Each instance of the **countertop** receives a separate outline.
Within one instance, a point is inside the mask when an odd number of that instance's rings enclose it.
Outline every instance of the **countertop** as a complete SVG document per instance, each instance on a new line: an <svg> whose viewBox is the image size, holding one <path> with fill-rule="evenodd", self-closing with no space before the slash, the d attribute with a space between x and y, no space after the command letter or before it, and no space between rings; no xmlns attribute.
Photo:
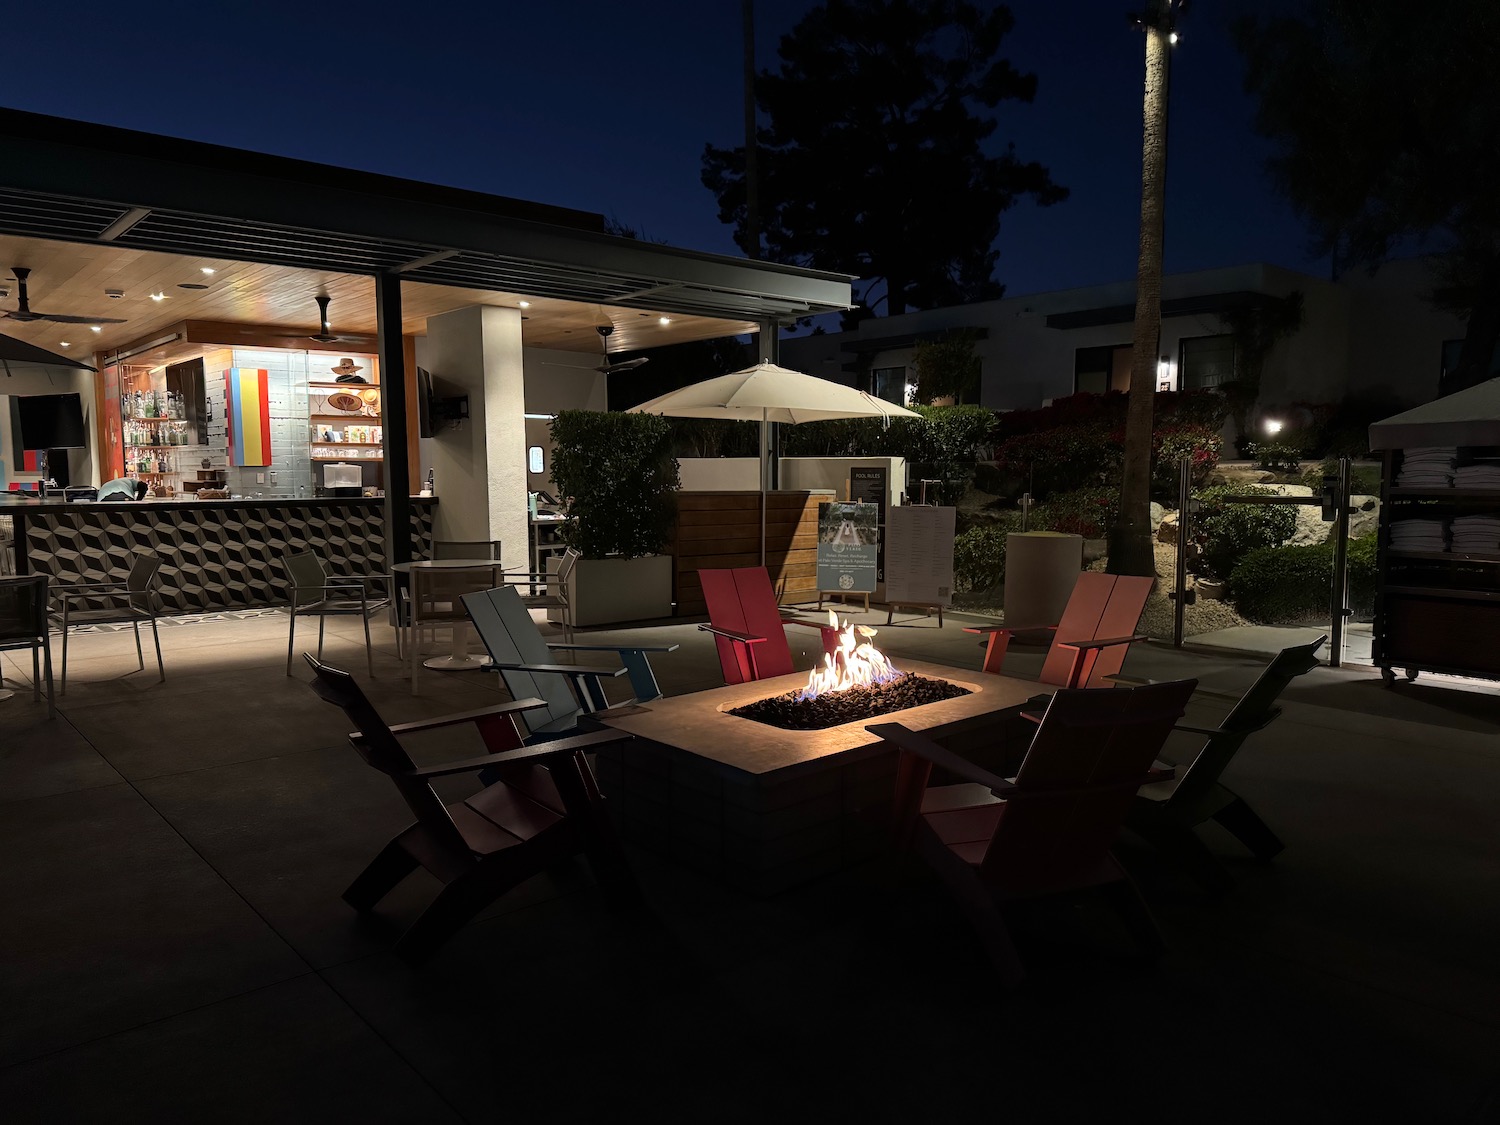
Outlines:
<svg viewBox="0 0 1500 1125"><path fill-rule="evenodd" d="M65 501L60 498L17 498L17 493L0 493L0 514L19 512L75 510L81 508L119 508L132 511L147 510L173 511L185 508L210 507L302 506L311 507L348 505L369 506L383 505L384 497L247 497L231 499L198 499L191 497L134 501ZM411 496L409 500L414 505L435 504L440 498Z"/></svg>

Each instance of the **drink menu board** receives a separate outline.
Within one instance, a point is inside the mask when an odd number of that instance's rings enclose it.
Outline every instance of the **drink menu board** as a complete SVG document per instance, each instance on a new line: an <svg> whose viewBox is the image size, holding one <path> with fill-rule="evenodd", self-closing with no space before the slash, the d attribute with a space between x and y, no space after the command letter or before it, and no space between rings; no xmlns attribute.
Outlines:
<svg viewBox="0 0 1500 1125"><path fill-rule="evenodd" d="M951 602L953 583L953 554L956 523L956 508L920 505L901 505L890 509L887 515L887 534L885 538L885 594L887 601L893 604L949 606Z"/></svg>

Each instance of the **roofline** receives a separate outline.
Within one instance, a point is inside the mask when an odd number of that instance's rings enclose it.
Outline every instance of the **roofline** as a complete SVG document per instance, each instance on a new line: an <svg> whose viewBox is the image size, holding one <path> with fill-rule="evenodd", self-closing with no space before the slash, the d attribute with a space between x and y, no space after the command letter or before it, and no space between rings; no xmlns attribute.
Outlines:
<svg viewBox="0 0 1500 1125"><path fill-rule="evenodd" d="M198 142L2 108L0 110L0 232L366 274L397 272L411 280L615 304L645 303L671 311L740 319L773 319L851 308L850 275L683 250L603 233L603 218L582 212ZM326 236L318 244L302 235Z"/></svg>

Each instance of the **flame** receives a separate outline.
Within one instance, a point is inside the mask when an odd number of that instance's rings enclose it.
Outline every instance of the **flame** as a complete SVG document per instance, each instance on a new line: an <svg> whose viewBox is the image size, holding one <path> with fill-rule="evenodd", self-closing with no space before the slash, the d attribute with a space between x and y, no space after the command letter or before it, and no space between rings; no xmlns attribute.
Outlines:
<svg viewBox="0 0 1500 1125"><path fill-rule="evenodd" d="M812 671L807 685L797 696L798 702L812 699L826 692L846 690L853 687L889 683L904 675L868 640L876 635L877 630L861 625L851 625L846 621L841 623L834 611L829 611L830 627L839 630L839 645L835 654L825 653L823 664Z"/></svg>

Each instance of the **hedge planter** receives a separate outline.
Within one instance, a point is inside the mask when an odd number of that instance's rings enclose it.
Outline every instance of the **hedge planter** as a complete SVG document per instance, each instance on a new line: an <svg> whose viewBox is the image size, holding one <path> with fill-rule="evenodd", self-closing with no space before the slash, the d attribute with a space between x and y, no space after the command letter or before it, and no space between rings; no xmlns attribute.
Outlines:
<svg viewBox="0 0 1500 1125"><path fill-rule="evenodd" d="M578 559L572 576L573 626L580 627L667 618L672 615L673 558L669 555L649 555L635 558ZM554 556L548 560L548 573L555 573L562 560ZM561 622L561 612L554 608L548 610L548 621Z"/></svg>

